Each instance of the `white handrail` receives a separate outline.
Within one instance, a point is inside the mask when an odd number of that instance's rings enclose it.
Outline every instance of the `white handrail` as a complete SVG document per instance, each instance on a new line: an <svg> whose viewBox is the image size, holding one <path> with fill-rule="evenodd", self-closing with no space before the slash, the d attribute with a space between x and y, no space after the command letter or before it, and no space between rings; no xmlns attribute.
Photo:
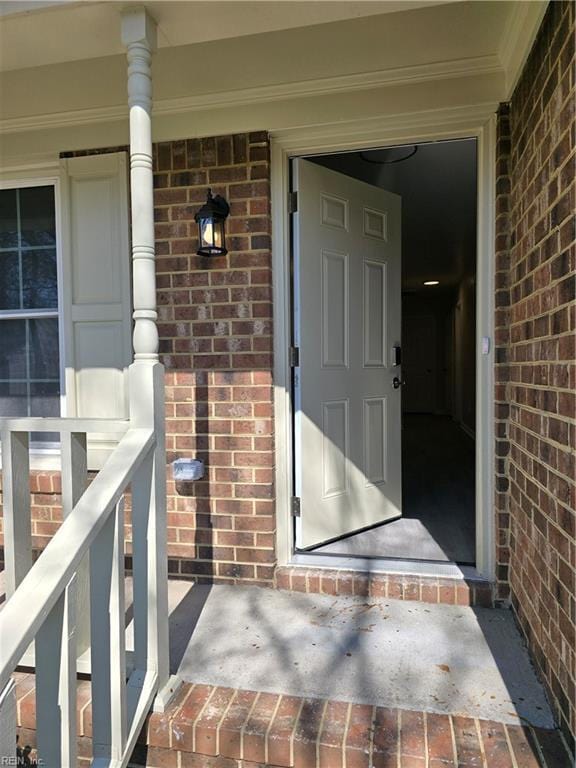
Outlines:
<svg viewBox="0 0 576 768"><path fill-rule="evenodd" d="M39 558L20 584L16 592L6 603L0 614L0 692L5 687L24 653L77 570L83 558L103 527L141 463L153 448L155 440L153 429L130 428L123 437L103 468L83 494L69 516L62 524Z"/></svg>
<svg viewBox="0 0 576 768"><path fill-rule="evenodd" d="M67 418L51 417L18 417L0 419L0 430L11 432L43 432L114 433L124 433L130 428L129 420L119 419L93 418L79 418L71 417Z"/></svg>

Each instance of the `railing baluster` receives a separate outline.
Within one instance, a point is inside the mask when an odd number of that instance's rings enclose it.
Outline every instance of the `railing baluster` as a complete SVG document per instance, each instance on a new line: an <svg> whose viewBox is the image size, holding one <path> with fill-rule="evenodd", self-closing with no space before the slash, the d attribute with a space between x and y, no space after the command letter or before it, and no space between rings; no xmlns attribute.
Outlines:
<svg viewBox="0 0 576 768"><path fill-rule="evenodd" d="M148 624L150 620L148 601L149 603L150 560L148 548L153 545L154 539L150 540L148 536L152 482L153 454L151 453L143 461L135 474L132 485L132 553L133 593L134 658L134 668L144 673L150 668L149 659L149 651Z"/></svg>
<svg viewBox="0 0 576 768"><path fill-rule="evenodd" d="M133 504L132 518L135 646L135 668L157 676L158 693L154 705L155 711L163 711L178 686L178 679L169 675L168 604L166 542L166 501L164 395L164 373L161 365L150 367L134 363L130 369L131 399L131 420L136 425L153 424L155 444L152 456L143 460L134 476L132 484Z"/></svg>
<svg viewBox="0 0 576 768"><path fill-rule="evenodd" d="M74 432L61 432L61 459L62 503L63 519L67 518L87 486L87 444L86 433ZM76 640L78 657L88 650L90 646L89 584L89 554L87 554L76 575L77 613ZM82 672L90 670L82 668Z"/></svg>
<svg viewBox="0 0 576 768"><path fill-rule="evenodd" d="M15 682L11 679L0 693L0 757L5 758L8 765L15 764L16 752L16 736L17 714L16 705Z"/></svg>
<svg viewBox="0 0 576 768"><path fill-rule="evenodd" d="M44 766L75 766L77 762L76 713L76 639L75 635L76 617L76 591L74 579L60 596L36 636L36 720L38 751Z"/></svg>
<svg viewBox="0 0 576 768"><path fill-rule="evenodd" d="M93 751L94 757L120 761L123 757L127 738L125 625L124 572L124 518L123 499L112 512L90 550L90 595Z"/></svg>
<svg viewBox="0 0 576 768"><path fill-rule="evenodd" d="M31 567L32 563L29 462L29 437L27 432L13 432L2 430L3 493L4 499L4 542L7 598L12 595Z"/></svg>
<svg viewBox="0 0 576 768"><path fill-rule="evenodd" d="M31 567L27 435L3 429L4 479L10 516L7 543L11 546L13 583L17 589L0 614L0 756L14 757L16 720L13 682L10 677L30 642L36 639L36 713L39 756L47 766L74 766L77 762L76 695L78 572L90 554L89 595L91 618L91 646L94 765L109 766L124 763L129 756L158 690L159 679L167 677L167 640L166 578L161 537L156 529L164 519L162 470L164 444L157 445L153 429L132 427L91 485L84 489L86 478L86 437L65 426L61 430L63 463L62 486L64 521L40 559ZM139 654L143 666L132 674L128 685L126 678L124 579L124 513L121 494L132 484L138 518L136 538L141 580L137 587ZM17 569L23 562L21 542L28 543L28 568ZM23 522L28 524L28 535L21 536Z"/></svg>

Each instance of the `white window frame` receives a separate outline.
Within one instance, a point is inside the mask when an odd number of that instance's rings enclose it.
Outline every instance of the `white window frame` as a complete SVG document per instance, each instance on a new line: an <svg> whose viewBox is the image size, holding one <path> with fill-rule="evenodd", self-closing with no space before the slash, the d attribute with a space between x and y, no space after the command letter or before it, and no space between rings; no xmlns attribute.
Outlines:
<svg viewBox="0 0 576 768"><path fill-rule="evenodd" d="M52 186L54 191L57 279L57 312L50 312L50 316L56 316L58 320L59 366L60 390L60 417L66 416L65 367L64 352L65 354L63 304L63 258L61 181L59 173L51 173L47 175L41 175L33 171L11 175L7 174L0 177L0 189L22 189L43 186ZM59 468L60 449L57 443L32 444L30 449L31 469L55 469ZM35 316L32 309L30 315L21 315L26 318ZM0 319L8 319L6 314L0 313ZM1 451L0 453L0 468L1 466ZM44 315L40 312L39 317Z"/></svg>

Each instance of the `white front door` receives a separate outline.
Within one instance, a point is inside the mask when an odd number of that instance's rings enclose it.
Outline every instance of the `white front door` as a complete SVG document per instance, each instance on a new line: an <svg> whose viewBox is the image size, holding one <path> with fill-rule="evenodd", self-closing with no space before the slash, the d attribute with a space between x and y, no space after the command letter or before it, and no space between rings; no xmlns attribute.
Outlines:
<svg viewBox="0 0 576 768"><path fill-rule="evenodd" d="M294 162L294 188L298 193L298 211L294 217L294 339L299 351L299 365L295 372L295 492L300 499L300 513L296 525L296 547L302 550L366 527L401 516L401 389L393 386L402 379L394 348L400 346L401 318L401 199L396 195L301 159Z"/></svg>

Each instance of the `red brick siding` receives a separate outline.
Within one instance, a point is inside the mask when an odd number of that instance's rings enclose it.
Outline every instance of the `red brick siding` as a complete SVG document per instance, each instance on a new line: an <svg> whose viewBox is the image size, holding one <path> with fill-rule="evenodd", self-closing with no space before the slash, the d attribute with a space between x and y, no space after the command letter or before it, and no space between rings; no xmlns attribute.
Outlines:
<svg viewBox="0 0 576 768"><path fill-rule="evenodd" d="M409 575L351 570L347 569L307 568L300 566L285 566L276 568L275 583L276 588L299 592L335 595L353 595L365 597L399 599L409 601L418 601L436 604L463 605L472 605L484 607L492 607L494 603L493 584L484 580L470 580Z"/></svg>
<svg viewBox="0 0 576 768"><path fill-rule="evenodd" d="M205 480L176 487L168 473L168 549L170 574L235 582L239 580L271 585L275 563L274 470L272 364L272 300L269 147L266 132L165 143L154 145L154 166L158 304L161 359L166 368L167 461L182 456L202 457L208 470ZM210 259L196 256L197 242L194 214L205 200L208 187L230 201L231 211L227 224L228 256ZM33 547L41 551L61 522L58 472L33 473L31 478ZM116 148L66 154L91 154L127 149ZM128 552L131 531L127 525Z"/></svg>
<svg viewBox="0 0 576 768"><path fill-rule="evenodd" d="M508 458L510 449L508 421L510 412L508 387L509 375L510 308L510 221L509 217L510 193L510 132L509 105L501 105L498 113L496 154L495 267L495 390L494 394L495 434L495 496L494 501L497 536L496 541L497 597L502 600L509 599L509 544L510 526L508 510L509 470Z"/></svg>
<svg viewBox="0 0 576 768"><path fill-rule="evenodd" d="M551 3L509 107L510 152L506 168L507 114L500 114L500 223L509 216L510 249L507 257L504 233L499 235L497 276L503 281L497 323L503 361L497 365L497 415L508 421L499 421L498 461L507 461L507 467L498 463L499 489L496 506L500 519L499 573L503 580L508 577L512 602L565 733L575 733L575 545L575 364L575 263L574 6L566 1ZM509 317L509 332L502 328ZM506 175L511 185L507 196Z"/></svg>
<svg viewBox="0 0 576 768"><path fill-rule="evenodd" d="M274 463L272 385L272 287L271 283L269 150L267 133L178 141L154 145L154 166L158 304L161 359L166 368L167 459L193 455L206 461L207 479L176 487L170 476L168 484L168 546L170 573L235 581L239 579L269 584L273 577L275 528L273 478ZM228 199L232 210L226 224L229 253L222 258L197 257L197 226L193 219L209 188Z"/></svg>

